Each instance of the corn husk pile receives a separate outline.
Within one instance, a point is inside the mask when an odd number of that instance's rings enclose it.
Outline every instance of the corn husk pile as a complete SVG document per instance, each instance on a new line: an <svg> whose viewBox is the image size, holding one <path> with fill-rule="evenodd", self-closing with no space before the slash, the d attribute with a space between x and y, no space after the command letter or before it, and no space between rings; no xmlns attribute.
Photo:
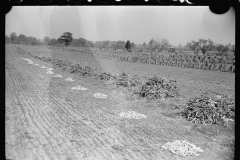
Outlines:
<svg viewBox="0 0 240 160"><path fill-rule="evenodd" d="M140 119L145 118L146 120L146 115L138 113L134 111L131 110L127 112L122 112L119 114L118 114L121 118L134 119Z"/></svg>
<svg viewBox="0 0 240 160"><path fill-rule="evenodd" d="M205 124L221 124L225 125L227 120L228 121L234 121L235 119L235 104L234 100L223 95L218 95L211 98L206 96L202 96L193 98L188 101L186 105L186 109L182 112L180 114L181 116L194 123Z"/></svg>
<svg viewBox="0 0 240 160"><path fill-rule="evenodd" d="M55 70L53 68L49 68L46 70L50 71Z"/></svg>
<svg viewBox="0 0 240 160"><path fill-rule="evenodd" d="M21 58L23 59L29 62L27 63L29 64L33 64L35 63L31 60L29 59Z"/></svg>
<svg viewBox="0 0 240 160"><path fill-rule="evenodd" d="M145 97L150 100L159 99L163 98L174 97L177 95L178 95L178 91L179 91L176 85L176 81L172 80L168 80L164 78L158 78L157 76L153 76L155 77L148 79L148 81L143 85L141 89L138 93L141 97Z"/></svg>
<svg viewBox="0 0 240 160"><path fill-rule="evenodd" d="M42 68L44 69L48 67L43 66L39 67Z"/></svg>
<svg viewBox="0 0 240 160"><path fill-rule="evenodd" d="M29 60L28 64L34 64L34 62L30 61Z"/></svg>
<svg viewBox="0 0 240 160"><path fill-rule="evenodd" d="M70 81L71 82L76 81L71 78L67 78L66 81Z"/></svg>
<svg viewBox="0 0 240 160"><path fill-rule="evenodd" d="M107 98L107 95L106 95L102 93L95 93L93 96L93 97L98 98Z"/></svg>
<svg viewBox="0 0 240 160"><path fill-rule="evenodd" d="M75 90L87 90L87 88L80 86L76 86L78 87L73 87L70 89Z"/></svg>
<svg viewBox="0 0 240 160"><path fill-rule="evenodd" d="M53 74L55 73L51 71L47 71L47 74Z"/></svg>
<svg viewBox="0 0 240 160"><path fill-rule="evenodd" d="M58 74L52 77L62 78L63 76L59 74Z"/></svg>
<svg viewBox="0 0 240 160"><path fill-rule="evenodd" d="M203 151L200 147L196 147L196 145L190 143L183 140L177 140L173 142L168 142L162 146L161 145L162 149L164 149L168 150L172 153L182 156L197 156L201 155L197 152L203 152Z"/></svg>

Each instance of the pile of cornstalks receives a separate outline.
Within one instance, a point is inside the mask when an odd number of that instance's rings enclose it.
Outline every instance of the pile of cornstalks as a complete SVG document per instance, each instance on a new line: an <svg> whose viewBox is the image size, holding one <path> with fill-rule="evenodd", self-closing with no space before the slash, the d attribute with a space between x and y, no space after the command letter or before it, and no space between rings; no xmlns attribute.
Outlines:
<svg viewBox="0 0 240 160"><path fill-rule="evenodd" d="M142 118L146 119L146 115L138 113L134 111L131 110L127 112L122 112L118 114L121 118L134 119L142 119Z"/></svg>
<svg viewBox="0 0 240 160"><path fill-rule="evenodd" d="M128 74L124 72L119 75L117 77L115 81L115 85L118 86L127 87L125 88L131 89L132 87L136 87L140 85L140 81L138 76L136 76L136 75L132 77Z"/></svg>
<svg viewBox="0 0 240 160"><path fill-rule="evenodd" d="M153 76L155 77L148 79L148 81L142 87L142 88L138 93L140 96L145 97L149 100L159 99L163 98L174 97L178 95L179 91L176 85L176 81L172 80L168 80L164 78L158 78L157 76Z"/></svg>
<svg viewBox="0 0 240 160"><path fill-rule="evenodd" d="M84 76L86 75L89 76L94 76L97 74L94 71L94 69L88 66L82 66L79 64L74 64L67 60L60 60L55 58L45 57L34 56L34 58L42 60L46 62L51 62L55 68L60 68L65 71L67 70L68 71L71 73L76 73L80 74Z"/></svg>
<svg viewBox="0 0 240 160"><path fill-rule="evenodd" d="M211 98L206 96L203 96L190 99L186 105L186 109L180 113L181 116L191 122L201 124L221 124L226 125L226 122L235 120L235 104L234 100L223 95L218 95Z"/></svg>
<svg viewBox="0 0 240 160"><path fill-rule="evenodd" d="M107 72L104 72L102 73L97 77L101 80L105 80L106 81L113 80L117 79L115 78L117 77L112 74Z"/></svg>
<svg viewBox="0 0 240 160"><path fill-rule="evenodd" d="M183 140L177 140L173 142L169 142L165 144L162 147L161 145L162 149L168 150L172 153L177 154L181 156L199 156L198 152L203 152L203 151L200 147L196 147L196 145L190 143Z"/></svg>

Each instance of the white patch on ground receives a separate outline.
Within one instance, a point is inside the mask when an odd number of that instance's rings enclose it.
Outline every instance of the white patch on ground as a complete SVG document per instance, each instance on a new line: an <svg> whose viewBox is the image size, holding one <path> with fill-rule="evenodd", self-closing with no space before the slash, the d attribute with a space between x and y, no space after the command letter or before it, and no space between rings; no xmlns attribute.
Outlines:
<svg viewBox="0 0 240 160"><path fill-rule="evenodd" d="M108 96L102 93L95 93L93 96L96 98L106 98Z"/></svg>
<svg viewBox="0 0 240 160"><path fill-rule="evenodd" d="M118 115L123 118L134 119L140 119L145 118L146 120L146 115L138 113L134 111L131 110L127 112L122 112L119 114Z"/></svg>
<svg viewBox="0 0 240 160"><path fill-rule="evenodd" d="M34 64L34 62L30 62L29 60L28 64Z"/></svg>
<svg viewBox="0 0 240 160"><path fill-rule="evenodd" d="M181 156L189 156L187 155L194 156L199 156L198 152L203 152L203 151L200 147L196 147L196 145L190 143L183 140L176 140L173 142L168 142L162 146L160 146L164 149L168 150L172 153L177 154Z"/></svg>
<svg viewBox="0 0 240 160"><path fill-rule="evenodd" d="M86 90L88 89L81 86L76 86L78 87L73 87L70 89L75 90Z"/></svg>
<svg viewBox="0 0 240 160"><path fill-rule="evenodd" d="M55 70L53 68L49 68L46 70L50 71Z"/></svg>
<svg viewBox="0 0 240 160"><path fill-rule="evenodd" d="M39 68L46 68L48 67L42 66Z"/></svg>
<svg viewBox="0 0 240 160"><path fill-rule="evenodd" d="M55 77L62 78L63 76L59 74L56 75L52 77Z"/></svg>
<svg viewBox="0 0 240 160"><path fill-rule="evenodd" d="M53 74L55 72L49 71L48 70L47 74Z"/></svg>
<svg viewBox="0 0 240 160"><path fill-rule="evenodd" d="M71 78L67 78L66 81L72 81L70 82L74 81L76 81Z"/></svg>

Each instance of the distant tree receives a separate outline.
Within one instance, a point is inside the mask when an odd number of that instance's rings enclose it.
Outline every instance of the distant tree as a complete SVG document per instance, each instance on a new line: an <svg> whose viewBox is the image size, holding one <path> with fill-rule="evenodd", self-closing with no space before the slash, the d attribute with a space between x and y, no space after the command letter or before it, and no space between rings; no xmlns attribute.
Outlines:
<svg viewBox="0 0 240 160"><path fill-rule="evenodd" d="M231 48L231 50L234 54L235 57L235 45L232 45Z"/></svg>
<svg viewBox="0 0 240 160"><path fill-rule="evenodd" d="M159 42L155 42L155 44L154 48L157 49L161 49L161 43Z"/></svg>
<svg viewBox="0 0 240 160"><path fill-rule="evenodd" d="M234 57L235 55L235 45L231 45L230 50L230 51L234 53Z"/></svg>
<svg viewBox="0 0 240 160"><path fill-rule="evenodd" d="M17 39L17 34L14 32L13 31L10 35L11 42L14 43L14 41L18 40Z"/></svg>
<svg viewBox="0 0 240 160"><path fill-rule="evenodd" d="M102 41L102 43L101 47L104 48L108 47L110 45L110 41Z"/></svg>
<svg viewBox="0 0 240 160"><path fill-rule="evenodd" d="M94 45L92 41L87 41L87 47L94 47Z"/></svg>
<svg viewBox="0 0 240 160"><path fill-rule="evenodd" d="M102 42L100 41L96 41L94 46L97 47L101 47Z"/></svg>
<svg viewBox="0 0 240 160"><path fill-rule="evenodd" d="M119 49L124 49L126 44L124 41L117 41L115 45L114 44L114 48Z"/></svg>
<svg viewBox="0 0 240 160"><path fill-rule="evenodd" d="M170 48L169 51L171 53L176 53L176 49L174 48Z"/></svg>
<svg viewBox="0 0 240 160"><path fill-rule="evenodd" d="M71 44L71 45L76 46L80 46L78 44L78 40L73 38Z"/></svg>
<svg viewBox="0 0 240 160"><path fill-rule="evenodd" d="M60 43L64 43L66 46L67 48L68 44L69 46L73 38L72 35L72 33L68 32L66 32L64 33L63 34L59 39L58 37L58 40Z"/></svg>
<svg viewBox="0 0 240 160"><path fill-rule="evenodd" d="M27 36L26 36L22 34L21 33L18 37L18 43L27 43Z"/></svg>
<svg viewBox="0 0 240 160"><path fill-rule="evenodd" d="M49 42L48 44L51 45L55 45L59 43L60 42L56 39L52 38Z"/></svg>
<svg viewBox="0 0 240 160"><path fill-rule="evenodd" d="M130 52L131 52L131 44L129 40L128 40L125 46L126 50Z"/></svg>
<svg viewBox="0 0 240 160"><path fill-rule="evenodd" d="M9 36L5 35L5 43L11 43L11 40Z"/></svg>
<svg viewBox="0 0 240 160"><path fill-rule="evenodd" d="M206 52L212 50L212 49L214 45L213 41L209 39L208 40L200 39L199 38L198 45L204 56Z"/></svg>
<svg viewBox="0 0 240 160"><path fill-rule="evenodd" d="M149 41L148 46L150 48L154 47L154 42L155 42L153 38Z"/></svg>
<svg viewBox="0 0 240 160"><path fill-rule="evenodd" d="M168 53L168 47L169 49L170 45L167 39L163 39L162 42L161 48L164 50L167 50Z"/></svg>
<svg viewBox="0 0 240 160"><path fill-rule="evenodd" d="M78 46L85 47L87 47L87 40L83 38L78 38L80 39L77 39Z"/></svg>
<svg viewBox="0 0 240 160"><path fill-rule="evenodd" d="M230 50L230 45L226 45L218 44L216 45L215 46L215 47L219 52L220 55L222 55Z"/></svg>
<svg viewBox="0 0 240 160"><path fill-rule="evenodd" d="M142 48L147 48L146 42L144 42L142 46L144 47Z"/></svg>
<svg viewBox="0 0 240 160"><path fill-rule="evenodd" d="M44 37L44 39L43 40L45 44L49 44L51 40L51 38L49 37Z"/></svg>
<svg viewBox="0 0 240 160"><path fill-rule="evenodd" d="M142 47L142 44L140 43L134 46L138 47Z"/></svg>
<svg viewBox="0 0 240 160"><path fill-rule="evenodd" d="M34 37L29 36L28 38L27 36L27 43L30 44L35 45L39 44L38 40Z"/></svg>
<svg viewBox="0 0 240 160"><path fill-rule="evenodd" d="M189 43L187 43L186 47L192 49L193 50L195 55L199 55L198 54L200 50L199 45L198 47L198 42L193 41Z"/></svg>
<svg viewBox="0 0 240 160"><path fill-rule="evenodd" d="M131 41L131 48L135 48L136 46L133 41L132 43Z"/></svg>

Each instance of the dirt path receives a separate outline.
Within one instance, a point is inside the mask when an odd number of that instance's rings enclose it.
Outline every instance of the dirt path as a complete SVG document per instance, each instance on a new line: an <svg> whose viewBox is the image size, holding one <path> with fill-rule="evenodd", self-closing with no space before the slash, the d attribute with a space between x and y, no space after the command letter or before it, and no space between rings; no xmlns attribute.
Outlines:
<svg viewBox="0 0 240 160"><path fill-rule="evenodd" d="M68 82L64 80L70 75L55 70L52 72L63 74L64 78L53 78L52 75L46 74L46 69L42 69L38 66L30 65L22 58L32 58L19 54L13 47L8 46L6 52L6 120L5 124L6 148L6 158L14 160L82 160L86 159L97 160L158 160L166 159L168 160L189 159L208 159L214 160L225 159L224 155L228 150L216 143L212 142L210 138L190 130L191 126L187 123L181 121L177 122L170 118L164 116L160 113L153 109L147 109L129 102L123 100L120 95L108 90L85 81L77 80L73 82ZM181 157L171 154L169 151L161 150L160 146L167 142L177 139L186 139L205 150L199 157ZM128 111L130 108L147 115L148 119L134 120L121 119L117 114L123 111ZM108 93L109 97L106 99L96 99L91 95L96 92L101 92ZM77 91L69 89L80 84L89 89L86 91ZM34 60L33 61L51 68L47 63ZM206 147L211 144L213 147Z"/></svg>

